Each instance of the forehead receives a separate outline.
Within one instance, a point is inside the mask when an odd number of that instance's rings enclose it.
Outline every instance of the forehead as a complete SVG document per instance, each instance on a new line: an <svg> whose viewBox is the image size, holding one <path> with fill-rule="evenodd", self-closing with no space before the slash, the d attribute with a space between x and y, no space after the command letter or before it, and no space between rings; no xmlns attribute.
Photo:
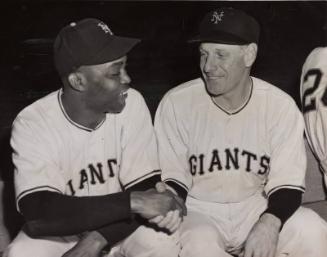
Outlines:
<svg viewBox="0 0 327 257"><path fill-rule="evenodd" d="M238 51L240 50L242 46L238 45L225 44L219 43L209 43L205 42L200 44L199 49L201 51L224 51L231 52Z"/></svg>

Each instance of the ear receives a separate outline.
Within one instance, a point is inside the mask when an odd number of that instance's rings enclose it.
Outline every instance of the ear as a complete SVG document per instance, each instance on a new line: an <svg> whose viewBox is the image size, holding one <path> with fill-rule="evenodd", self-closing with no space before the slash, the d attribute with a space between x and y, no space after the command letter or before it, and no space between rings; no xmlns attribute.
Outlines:
<svg viewBox="0 0 327 257"><path fill-rule="evenodd" d="M251 67L253 64L256 58L257 54L258 47L256 43L252 43L248 45L247 44L245 51L244 59L246 67Z"/></svg>
<svg viewBox="0 0 327 257"><path fill-rule="evenodd" d="M68 75L68 80L71 86L74 90L81 91L85 91L86 89L86 80L83 74L79 72L73 72Z"/></svg>

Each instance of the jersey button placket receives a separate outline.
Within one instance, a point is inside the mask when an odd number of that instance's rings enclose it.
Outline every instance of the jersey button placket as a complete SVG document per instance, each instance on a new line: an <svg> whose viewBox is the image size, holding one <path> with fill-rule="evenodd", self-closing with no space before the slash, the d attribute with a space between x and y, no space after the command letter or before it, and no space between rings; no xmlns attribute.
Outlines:
<svg viewBox="0 0 327 257"><path fill-rule="evenodd" d="M226 144L229 146L231 146L232 142L233 142L232 133L231 133L233 129L232 126L232 120L230 116L228 116L225 121L225 132Z"/></svg>
<svg viewBox="0 0 327 257"><path fill-rule="evenodd" d="M95 131L90 131L89 134L87 144L85 150L86 154L85 163L86 161L85 166L88 170L89 166L89 165L93 165L96 159L95 160L94 151L94 143ZM87 183L88 190L88 194L90 194L90 188L89 179Z"/></svg>

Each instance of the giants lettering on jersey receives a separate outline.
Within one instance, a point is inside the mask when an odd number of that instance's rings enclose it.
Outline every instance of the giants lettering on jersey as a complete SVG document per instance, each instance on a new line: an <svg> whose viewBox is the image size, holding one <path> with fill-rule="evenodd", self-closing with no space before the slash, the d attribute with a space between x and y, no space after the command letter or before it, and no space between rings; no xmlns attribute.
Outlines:
<svg viewBox="0 0 327 257"><path fill-rule="evenodd" d="M71 195L75 195L77 189L78 190L82 190L88 185L104 184L106 182L106 178L110 178L114 177L116 172L117 160L115 159L108 159L106 164L105 165L106 168L107 166L108 174L104 174L103 169L104 171L104 166L103 164L99 162L95 164L89 164L87 168L80 170L79 175L76 179L72 180L71 178L67 183L67 185L69 189Z"/></svg>
<svg viewBox="0 0 327 257"><path fill-rule="evenodd" d="M206 156L203 154L195 155L191 155L189 159L190 171L193 176L199 175L203 175L207 172L212 172L224 170L237 170L241 169L247 172L254 172L260 175L264 175L268 172L269 168L270 159L267 155L260 156L256 155L256 154L246 150L241 151L237 148L232 149L226 148L225 150L220 152L216 149L212 151L210 156ZM255 162L259 162L260 168L259 170L253 170L253 166L258 166ZM241 167L241 163L245 163L245 167ZM208 165L205 168L205 163Z"/></svg>

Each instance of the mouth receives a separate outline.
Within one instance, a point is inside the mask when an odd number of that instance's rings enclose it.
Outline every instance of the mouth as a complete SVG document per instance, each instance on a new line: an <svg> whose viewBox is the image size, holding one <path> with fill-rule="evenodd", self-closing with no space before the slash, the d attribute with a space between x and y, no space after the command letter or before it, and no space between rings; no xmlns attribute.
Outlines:
<svg viewBox="0 0 327 257"><path fill-rule="evenodd" d="M124 90L122 92L121 91L119 95L120 97L120 98L125 100L128 96L128 94L127 90L128 89Z"/></svg>
<svg viewBox="0 0 327 257"><path fill-rule="evenodd" d="M207 80L216 80L224 78L224 76L206 76Z"/></svg>

